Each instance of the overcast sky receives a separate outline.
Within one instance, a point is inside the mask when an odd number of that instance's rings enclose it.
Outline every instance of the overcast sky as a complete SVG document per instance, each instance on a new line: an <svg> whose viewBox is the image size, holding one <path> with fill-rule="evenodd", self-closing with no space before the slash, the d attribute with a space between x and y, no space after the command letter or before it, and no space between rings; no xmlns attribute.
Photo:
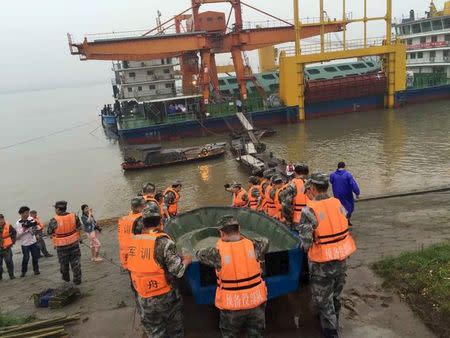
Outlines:
<svg viewBox="0 0 450 338"><path fill-rule="evenodd" d="M190 0L120 0L76 0L72 1L62 0L23 0L21 1L3 1L0 13L0 55L1 75L0 92L32 88L66 86L96 82L108 82L111 77L110 62L104 61L79 61L77 57L69 54L66 33L71 32L79 40L87 33L94 33L153 28L157 10L161 11L163 21L190 7ZM245 0L250 4L284 19L293 19L292 0ZM394 17L406 16L411 8L424 12L428 8L429 0L393 0ZM300 0L301 17L317 17L319 13L318 0ZM325 0L325 9L330 17L342 17L342 0ZM384 0L368 0L368 15L384 15L385 9ZM363 0L347 0L347 12L352 12L353 17L363 16ZM268 19L267 17L244 6L243 11L244 21L256 21ZM371 23L368 36L379 36L383 31L382 23ZM229 4L203 5L203 10L219 10L228 13ZM361 26L353 26L348 33L358 39L358 33L362 31ZM443 4L444 0L434 1L440 8ZM226 62L229 57L223 56L219 61Z"/></svg>

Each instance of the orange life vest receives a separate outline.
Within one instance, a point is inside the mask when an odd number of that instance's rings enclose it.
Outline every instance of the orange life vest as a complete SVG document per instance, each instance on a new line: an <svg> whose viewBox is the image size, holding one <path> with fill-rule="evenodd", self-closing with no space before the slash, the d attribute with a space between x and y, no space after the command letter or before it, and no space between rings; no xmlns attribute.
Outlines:
<svg viewBox="0 0 450 338"><path fill-rule="evenodd" d="M309 201L307 205L313 210L318 222L318 225L314 232L314 241L308 252L308 256L311 261L320 263L334 261L342 261L352 254L356 249L355 243L349 232L348 223L343 207L338 199L331 197L327 199L318 201Z"/></svg>
<svg viewBox="0 0 450 338"><path fill-rule="evenodd" d="M118 230L119 252L119 256L121 264L124 269L127 269L127 256L129 239L131 238L132 234L132 228L134 223L136 219L142 216L142 213L134 213L130 212L129 214L121 218L118 223Z"/></svg>
<svg viewBox="0 0 450 338"><path fill-rule="evenodd" d="M279 194L288 187L288 184L286 184L276 190L274 197L274 202L276 213L274 217L275 218L278 220L283 221L285 221L285 218L283 217L282 210L282 205L279 199Z"/></svg>
<svg viewBox="0 0 450 338"><path fill-rule="evenodd" d="M265 195L265 203L266 201L265 207L265 211L267 215L271 217L275 217L276 213L276 209L274 201L271 197L270 194L273 188L270 184L267 188L266 186Z"/></svg>
<svg viewBox="0 0 450 338"><path fill-rule="evenodd" d="M262 190L260 185L253 185L249 188L248 193L249 202L248 204L251 210L259 210L261 199L262 201ZM257 190L259 195L259 198L253 197L252 194L254 190Z"/></svg>
<svg viewBox="0 0 450 338"><path fill-rule="evenodd" d="M143 298L147 298L165 294L172 290L166 279L164 269L160 267L155 258L155 248L156 240L161 237L169 237L167 234L159 232L150 232L149 234L133 235L129 240L127 268L130 272L133 285L138 294Z"/></svg>
<svg viewBox="0 0 450 338"><path fill-rule="evenodd" d="M293 178L292 181L295 185L296 189L296 194L293 200L292 205L293 210L292 211L292 217L293 223L297 223L297 225L300 221L301 216L301 212L304 206L306 206L309 199L304 192L304 181L300 178Z"/></svg>
<svg viewBox="0 0 450 338"><path fill-rule="evenodd" d="M241 188L238 193L233 193L233 207L246 207L248 203L248 201L245 201L243 198L246 193L246 191L245 190Z"/></svg>
<svg viewBox="0 0 450 338"><path fill-rule="evenodd" d="M261 190L261 201L259 209L260 210L264 211L266 207L265 195L265 191L267 187L268 185L269 187L269 183L267 179L263 178L260 183L259 185Z"/></svg>
<svg viewBox="0 0 450 338"><path fill-rule="evenodd" d="M76 217L74 213L69 213L65 215L55 215L54 218L57 222L57 226L54 232L52 237L53 243L55 247L60 247L69 245L74 243L78 241L80 237L76 225Z"/></svg>
<svg viewBox="0 0 450 338"><path fill-rule="evenodd" d="M177 214L178 206L178 202L180 198L180 194L178 192L171 188L167 188L164 192L163 195L165 196L168 192L172 192L175 196L175 201L167 206L168 210L170 216L176 216Z"/></svg>
<svg viewBox="0 0 450 338"><path fill-rule="evenodd" d="M2 249L6 249L10 248L13 244L12 237L11 239L10 233L10 229L11 225L9 223L5 223L3 228L2 237L3 238Z"/></svg>
<svg viewBox="0 0 450 338"><path fill-rule="evenodd" d="M265 283L261 275L262 273L260 264L256 259L253 242L245 238L235 242L226 242L222 240L218 241L216 246L220 254L221 260L221 267L220 271L216 271L218 285L216 290L215 303L216 307L222 310L238 310L253 309L266 302L267 298L267 291Z"/></svg>
<svg viewBox="0 0 450 338"><path fill-rule="evenodd" d="M37 224L37 226L38 230L39 230L43 231L44 229L44 225L39 218L40 217L38 217L34 218L34 219Z"/></svg>

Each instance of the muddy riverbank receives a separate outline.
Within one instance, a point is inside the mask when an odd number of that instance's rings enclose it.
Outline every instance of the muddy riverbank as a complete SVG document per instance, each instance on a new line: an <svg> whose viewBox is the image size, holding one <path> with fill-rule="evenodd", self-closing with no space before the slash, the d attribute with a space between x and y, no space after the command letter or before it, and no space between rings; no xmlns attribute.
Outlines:
<svg viewBox="0 0 450 338"><path fill-rule="evenodd" d="M353 234L359 249L349 262L348 280L343 295L342 332L344 337L430 337L434 336L392 291L383 289L381 280L370 270L369 265L382 257L394 255L406 250L414 250L430 244L450 239L448 203L450 199L450 191L402 197L358 203L354 218ZM35 292L62 284L56 257L41 259L41 275L36 277L31 275L11 281L6 279L1 282L0 302L3 311L11 312L25 316L34 315L39 318L46 318L59 314L81 312L84 321L71 329L74 337L130 337L136 335L135 327L139 326L139 317L135 317L134 302L130 289L128 275L121 272L118 264L116 227L105 227L101 237L102 245L102 254L105 259L102 263L92 263L89 258L89 248L83 243L82 257L83 282L80 287L83 298L61 310L36 309L30 297ZM319 337L319 329L309 301L308 286L303 286L298 292L272 301L268 304L267 317L267 334L272 337ZM219 336L217 325L217 313L212 306L196 306L188 293L185 298L186 333L188 337ZM19 270L21 256L19 247L14 248L16 275Z"/></svg>

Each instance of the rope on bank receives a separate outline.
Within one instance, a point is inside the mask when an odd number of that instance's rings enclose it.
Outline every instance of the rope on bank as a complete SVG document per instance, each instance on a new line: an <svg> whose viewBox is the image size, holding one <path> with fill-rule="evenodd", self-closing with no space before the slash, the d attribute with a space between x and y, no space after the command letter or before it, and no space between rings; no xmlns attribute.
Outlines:
<svg viewBox="0 0 450 338"><path fill-rule="evenodd" d="M363 198L356 200L356 202L364 202L377 200L393 198L402 197L412 196L419 195L423 195L431 193L445 192L450 191L450 187L448 186L446 187L437 188L429 190L413 191L401 193L392 194L388 195L384 195L371 197Z"/></svg>

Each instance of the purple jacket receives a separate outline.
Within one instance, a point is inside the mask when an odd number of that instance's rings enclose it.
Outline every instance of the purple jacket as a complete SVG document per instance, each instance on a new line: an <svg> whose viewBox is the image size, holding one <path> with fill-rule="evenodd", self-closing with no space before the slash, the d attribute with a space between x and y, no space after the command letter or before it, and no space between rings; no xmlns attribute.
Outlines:
<svg viewBox="0 0 450 338"><path fill-rule="evenodd" d="M337 170L330 175L330 182L332 185L333 195L340 201L347 211L350 216L354 209L354 200L353 193L358 196L360 195L360 190L355 180L351 174L345 170Z"/></svg>

